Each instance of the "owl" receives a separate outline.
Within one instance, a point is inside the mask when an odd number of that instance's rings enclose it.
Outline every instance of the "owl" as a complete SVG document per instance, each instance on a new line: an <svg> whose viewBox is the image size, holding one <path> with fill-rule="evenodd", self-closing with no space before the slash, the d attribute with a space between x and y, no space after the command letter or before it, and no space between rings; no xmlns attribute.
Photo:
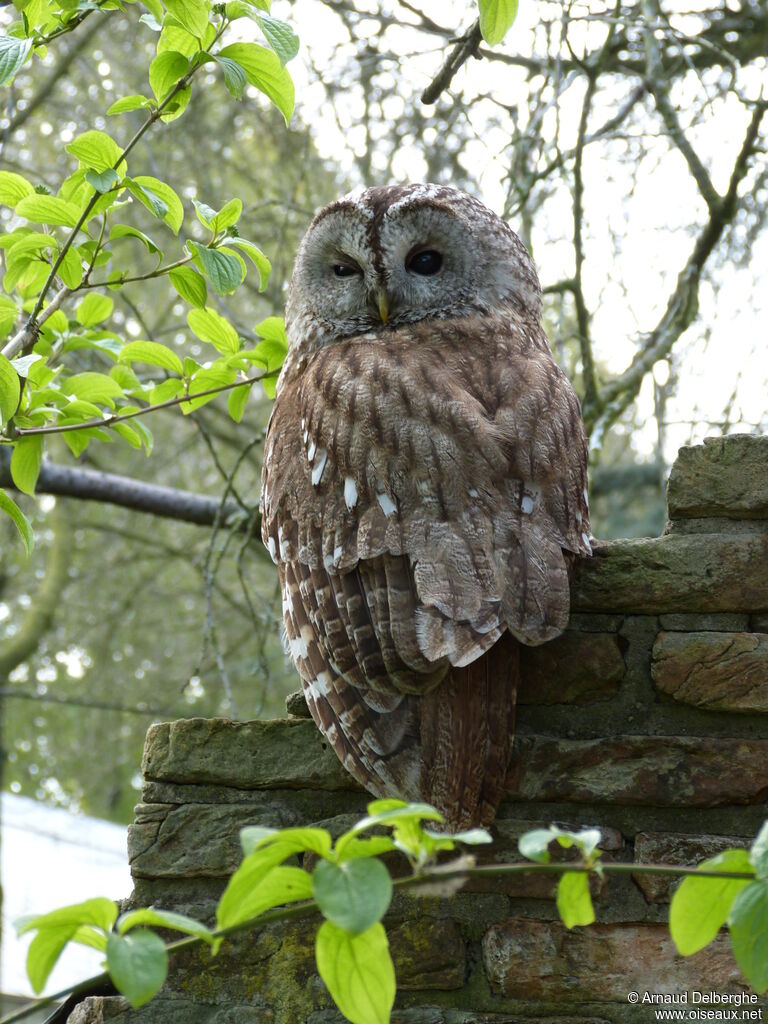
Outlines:
<svg viewBox="0 0 768 1024"><path fill-rule="evenodd" d="M510 762L521 644L538 645L560 634L569 618L569 569L574 556L591 553L586 478L587 448L578 398L552 357L541 323L541 289L533 262L515 232L478 200L453 188L426 183L368 189L333 202L317 214L299 248L285 312L289 344L267 433L262 484L262 536L279 570L286 642L315 722L348 771L372 794L435 804L451 830L493 822Z"/></svg>

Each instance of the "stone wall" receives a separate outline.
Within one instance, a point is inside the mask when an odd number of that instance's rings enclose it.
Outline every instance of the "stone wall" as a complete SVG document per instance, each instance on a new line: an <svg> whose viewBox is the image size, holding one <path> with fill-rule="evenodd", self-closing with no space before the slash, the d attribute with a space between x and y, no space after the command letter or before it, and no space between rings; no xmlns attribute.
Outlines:
<svg viewBox="0 0 768 1024"><path fill-rule="evenodd" d="M571 624L564 637L525 654L515 764L488 860L517 859L516 839L536 825L600 826L605 859L689 863L754 836L768 811L768 438L737 436L682 450L671 474L668 495L670 523L661 538L596 544L594 557L576 567ZM541 876L475 884L450 900L397 897L387 921L398 977L397 1024L512 1024L516 1022L604 1024L655 1020L652 1006L628 1003L629 992L743 992L726 934L693 958L677 957L666 926L671 883L663 878L613 878L594 887L598 924L568 932L556 920L552 881ZM148 735L143 768L146 785L129 840L136 901L208 916L227 876L239 863L238 828L250 823L279 826L318 823L339 833L361 814L367 799L341 768L310 721L297 717L272 722L180 721L153 726ZM313 923L305 922L240 938L213 960L203 951L183 955L159 998L136 1014L117 999L90 999L71 1015L70 1024L111 1020L124 1024L256 1024L337 1024L340 1020L313 968ZM290 706L299 716L307 710L296 700Z"/></svg>

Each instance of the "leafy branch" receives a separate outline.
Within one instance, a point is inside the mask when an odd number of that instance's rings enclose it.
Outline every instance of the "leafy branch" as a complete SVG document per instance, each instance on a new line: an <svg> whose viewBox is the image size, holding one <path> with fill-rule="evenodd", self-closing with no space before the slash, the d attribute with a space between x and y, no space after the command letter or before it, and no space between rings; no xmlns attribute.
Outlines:
<svg viewBox="0 0 768 1024"><path fill-rule="evenodd" d="M3 1018L0 1024L14 1024L62 997L82 993L109 979L136 1009L151 999L165 982L170 954L205 943L215 957L224 939L241 932L317 915L323 918L314 943L318 970L339 1009L352 1024L387 1024L395 995L395 974L382 921L395 891L450 895L469 880L529 874L558 874L557 909L566 928L590 925L595 919L589 888L589 875L663 875L682 879L671 901L670 931L680 953L688 956L706 946L727 922L735 957L748 981L759 993L768 989L768 966L754 937L768 935L768 821L749 849L729 849L695 867L602 862L600 849L601 833L596 828L573 832L553 826L525 833L519 840L522 862L477 866L465 856L438 865L437 858L461 845L490 843L492 837L481 828L450 837L422 824L439 825L442 819L432 806L380 799L368 805L368 815L333 842L324 828L244 828L240 835L244 858L218 902L215 929L177 913L146 908L119 915L116 903L102 897L16 923L19 933L36 932L27 957L27 970L34 989L40 992L63 949L70 941L95 947L106 955L106 972L43 998ZM395 851L407 856L412 875L393 880L380 857ZM577 852L578 861L551 863L551 844ZM185 932L184 938L165 944L152 927ZM315 860L311 871L284 863L297 855Z"/></svg>

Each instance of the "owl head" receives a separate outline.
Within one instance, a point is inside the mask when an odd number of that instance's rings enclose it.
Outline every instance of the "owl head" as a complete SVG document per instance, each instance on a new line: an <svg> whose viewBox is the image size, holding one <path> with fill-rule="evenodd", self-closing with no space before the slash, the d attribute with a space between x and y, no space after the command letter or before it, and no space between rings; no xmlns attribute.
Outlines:
<svg viewBox="0 0 768 1024"><path fill-rule="evenodd" d="M319 211L298 249L287 305L287 326L292 345L316 345L365 332L386 330L432 318L453 318L501 311L507 306L538 322L541 310L541 290L533 261L517 235L499 217L472 196L451 187L424 183L366 189L339 199Z"/></svg>

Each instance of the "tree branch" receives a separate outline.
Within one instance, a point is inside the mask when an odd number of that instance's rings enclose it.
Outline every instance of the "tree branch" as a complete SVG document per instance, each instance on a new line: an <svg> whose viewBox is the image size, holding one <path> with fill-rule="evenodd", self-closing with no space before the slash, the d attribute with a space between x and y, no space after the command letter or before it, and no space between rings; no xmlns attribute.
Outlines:
<svg viewBox="0 0 768 1024"><path fill-rule="evenodd" d="M449 88L456 73L471 56L477 56L480 42L482 38L479 19L477 19L467 32L458 40L449 53L442 67L430 84L423 92L420 101L426 105L434 104L445 90Z"/></svg>
<svg viewBox="0 0 768 1024"><path fill-rule="evenodd" d="M43 461L36 487L36 494L47 494L105 503L184 522L207 526L213 525L218 513L225 523L243 514L234 502L226 504L222 513L220 499L183 490L142 482L130 477L77 467L67 467ZM10 450L0 448L0 487L15 488L10 473Z"/></svg>
<svg viewBox="0 0 768 1024"><path fill-rule="evenodd" d="M584 417L588 433L595 432L598 447L601 435L631 404L639 391L644 377L656 361L667 355L680 336L694 321L698 313L698 294L701 275L707 261L727 226L732 222L739 207L738 189L749 168L750 159L756 149L761 123L768 107L768 101L761 100L756 103L739 153L735 162L726 194L718 203L712 212L709 220L697 238L693 251L681 273L662 317L626 371L606 386L599 406L584 407Z"/></svg>

